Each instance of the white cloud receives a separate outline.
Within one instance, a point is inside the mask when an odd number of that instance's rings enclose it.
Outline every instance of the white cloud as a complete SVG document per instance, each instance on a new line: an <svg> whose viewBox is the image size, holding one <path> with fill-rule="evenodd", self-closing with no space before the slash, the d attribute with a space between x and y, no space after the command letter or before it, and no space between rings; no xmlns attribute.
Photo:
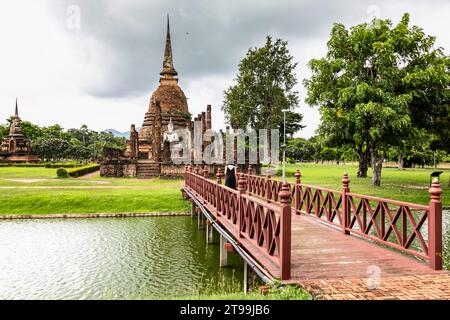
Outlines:
<svg viewBox="0 0 450 320"><path fill-rule="evenodd" d="M450 3L446 1L351 1L329 2L305 0L296 2L282 1L178 1L173 2L134 0L127 1L43 0L3 0L0 15L0 119L7 119L13 112L15 96L19 97L21 118L43 125L59 123L65 127L78 127L83 123L96 130L111 128L127 131L131 123L141 126L152 93L158 83L163 51L165 12L172 15L172 33L176 68L180 76L180 84L187 96L191 112L195 115L205 110L206 104L213 104L213 124L215 128L224 128L223 115L220 110L223 91L231 84L236 72L238 63L250 46L261 46L266 33L288 40L291 52L299 63L297 72L301 102L300 109L307 127L299 135L306 137L312 136L319 123L318 111L305 105L304 100L306 94L301 81L310 74L306 64L310 59L323 56L326 51L326 43L333 22L341 22L348 26L366 21L371 13L367 11L369 5L377 5L381 18L390 18L396 23L404 12L411 12L411 22L424 28L426 33L437 36L437 44L446 48L450 46L449 21ZM68 5L79 4L81 11L81 30L69 30L66 25Z"/></svg>

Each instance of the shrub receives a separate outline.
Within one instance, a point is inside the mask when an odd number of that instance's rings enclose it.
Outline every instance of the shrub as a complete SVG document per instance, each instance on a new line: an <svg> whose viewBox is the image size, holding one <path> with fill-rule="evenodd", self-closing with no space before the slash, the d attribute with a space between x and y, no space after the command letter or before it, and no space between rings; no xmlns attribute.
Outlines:
<svg viewBox="0 0 450 320"><path fill-rule="evenodd" d="M78 177L97 171L100 169L100 165L98 164L90 164L92 165L88 165L77 168L68 169L67 171L69 176L72 177Z"/></svg>
<svg viewBox="0 0 450 320"><path fill-rule="evenodd" d="M42 162L38 163L0 163L0 167L25 167L36 168L40 167L51 168L74 168L83 166L83 164L79 162L58 162L54 163L50 162Z"/></svg>
<svg viewBox="0 0 450 320"><path fill-rule="evenodd" d="M67 163L49 163L45 164L45 168L75 168L83 166L83 164L82 163L74 162L69 162Z"/></svg>
<svg viewBox="0 0 450 320"><path fill-rule="evenodd" d="M68 178L69 176L68 172L67 170L63 168L59 168L57 171L57 176L60 178Z"/></svg>
<svg viewBox="0 0 450 320"><path fill-rule="evenodd" d="M44 164L38 163L4 163L0 164L1 167L44 167Z"/></svg>

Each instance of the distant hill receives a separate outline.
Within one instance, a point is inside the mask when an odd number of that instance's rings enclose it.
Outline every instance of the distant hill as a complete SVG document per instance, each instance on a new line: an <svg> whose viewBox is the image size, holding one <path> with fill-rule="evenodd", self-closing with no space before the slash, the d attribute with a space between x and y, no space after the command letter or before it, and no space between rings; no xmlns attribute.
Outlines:
<svg viewBox="0 0 450 320"><path fill-rule="evenodd" d="M130 132L129 131L125 132L121 132L117 130L113 129L107 129L105 130L104 131L104 132L108 132L112 133L115 137L122 137L129 138L130 134Z"/></svg>

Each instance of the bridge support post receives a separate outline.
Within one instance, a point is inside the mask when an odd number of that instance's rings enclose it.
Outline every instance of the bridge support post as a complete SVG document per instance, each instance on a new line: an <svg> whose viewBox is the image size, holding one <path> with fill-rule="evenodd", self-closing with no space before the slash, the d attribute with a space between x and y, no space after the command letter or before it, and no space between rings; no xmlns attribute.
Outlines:
<svg viewBox="0 0 450 320"><path fill-rule="evenodd" d="M434 178L431 185L429 191L431 198L429 205L429 221L428 225L429 231L429 261L430 267L436 270L442 270L442 209L441 194L444 192L440 185L438 178Z"/></svg>
<svg viewBox="0 0 450 320"><path fill-rule="evenodd" d="M207 244L212 244L214 242L213 239L213 231L214 229L211 223L207 218L206 220L206 240Z"/></svg>
<svg viewBox="0 0 450 320"><path fill-rule="evenodd" d="M220 267L224 267L228 266L228 252L225 247L225 245L227 242L226 238L221 234L220 237Z"/></svg>
<svg viewBox="0 0 450 320"><path fill-rule="evenodd" d="M204 218L200 208L197 207L196 210L198 214L198 229L203 229L204 227Z"/></svg>
<svg viewBox="0 0 450 320"><path fill-rule="evenodd" d="M191 218L194 219L196 214L196 207L194 201L191 200Z"/></svg>
<svg viewBox="0 0 450 320"><path fill-rule="evenodd" d="M247 294L248 292L248 265L247 261L244 260L244 280L243 278L244 286L244 293Z"/></svg>
<svg viewBox="0 0 450 320"><path fill-rule="evenodd" d="M347 173L345 173L342 180L343 187L342 192L342 226L343 232L345 235L349 235L351 233L346 229L349 227L350 221L350 210L348 197L347 193L351 192L350 191L349 185L350 181Z"/></svg>

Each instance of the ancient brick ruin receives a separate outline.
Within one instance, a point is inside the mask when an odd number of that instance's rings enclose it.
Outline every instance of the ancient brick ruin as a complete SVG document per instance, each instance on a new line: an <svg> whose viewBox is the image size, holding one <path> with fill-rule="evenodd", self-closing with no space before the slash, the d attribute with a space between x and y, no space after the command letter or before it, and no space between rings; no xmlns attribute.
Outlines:
<svg viewBox="0 0 450 320"><path fill-rule="evenodd" d="M16 98L15 113L11 124L8 136L2 139L0 150L0 162L11 162L15 163L20 162L37 162L40 160L39 157L31 154L31 140L27 139L22 132L21 123L18 111L18 103Z"/></svg>
<svg viewBox="0 0 450 320"><path fill-rule="evenodd" d="M148 109L145 115L142 127L138 132L135 125L131 124L130 135L125 153L121 155L113 155L110 151L106 151L101 167L101 176L150 178L157 176L180 176L184 171L184 165L175 165L171 158L171 146L183 141L175 131L180 129L185 130L191 140L188 145L193 146L192 140L194 129L194 123L191 119L186 96L178 84L177 72L174 67L171 41L169 20L167 20L167 31L164 55L163 68L160 74L160 84L151 97ZM203 131L211 128L211 106L208 104L206 112L202 112L194 120L202 121Z"/></svg>

